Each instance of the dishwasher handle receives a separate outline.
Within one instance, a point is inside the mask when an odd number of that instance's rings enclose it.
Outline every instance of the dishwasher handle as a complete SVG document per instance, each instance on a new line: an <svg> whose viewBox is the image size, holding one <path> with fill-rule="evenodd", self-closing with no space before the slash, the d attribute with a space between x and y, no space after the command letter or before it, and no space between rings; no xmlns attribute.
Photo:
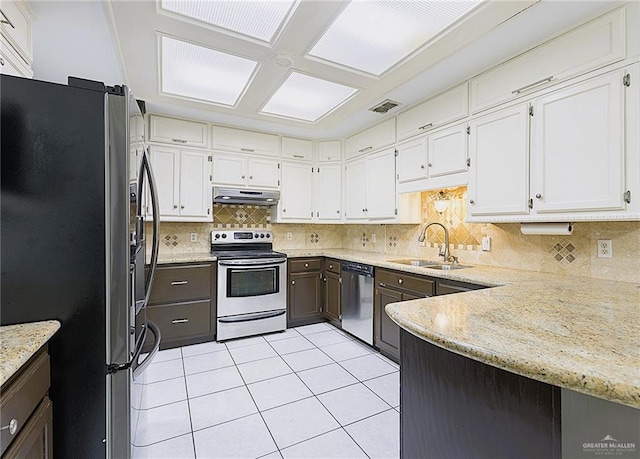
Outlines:
<svg viewBox="0 0 640 459"><path fill-rule="evenodd" d="M360 275L371 278L374 276L374 267L369 265L364 265L359 263L353 262L342 262L341 267L342 272L352 273L355 274Z"/></svg>

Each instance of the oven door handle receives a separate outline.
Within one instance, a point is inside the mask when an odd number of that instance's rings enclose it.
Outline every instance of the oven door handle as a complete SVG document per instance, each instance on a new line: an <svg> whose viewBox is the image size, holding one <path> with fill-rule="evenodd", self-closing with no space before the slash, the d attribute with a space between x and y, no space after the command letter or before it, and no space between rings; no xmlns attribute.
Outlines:
<svg viewBox="0 0 640 459"><path fill-rule="evenodd" d="M253 259L249 260L245 259L241 260L232 260L220 261L217 263L221 266L241 266L245 267L262 266L270 265L279 264L285 263L287 259L277 258L272 258L270 259Z"/></svg>
<svg viewBox="0 0 640 459"><path fill-rule="evenodd" d="M232 323L245 322L275 317L285 314L287 310L279 310L275 311L263 312L251 314L246 314L239 316L235 316L219 318L218 321L221 323Z"/></svg>

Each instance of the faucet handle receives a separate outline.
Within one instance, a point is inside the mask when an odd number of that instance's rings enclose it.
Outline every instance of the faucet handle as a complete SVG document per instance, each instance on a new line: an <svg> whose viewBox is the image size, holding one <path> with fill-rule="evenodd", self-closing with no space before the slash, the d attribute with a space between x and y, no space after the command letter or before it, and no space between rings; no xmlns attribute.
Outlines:
<svg viewBox="0 0 640 459"><path fill-rule="evenodd" d="M457 256L453 256L451 255L447 261L448 261L455 265L459 263L458 261L458 257Z"/></svg>

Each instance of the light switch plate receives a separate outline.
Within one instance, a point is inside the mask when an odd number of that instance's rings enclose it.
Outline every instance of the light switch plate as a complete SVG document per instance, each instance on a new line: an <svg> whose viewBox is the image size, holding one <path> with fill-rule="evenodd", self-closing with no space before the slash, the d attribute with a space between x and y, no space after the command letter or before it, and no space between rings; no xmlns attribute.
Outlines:
<svg viewBox="0 0 640 459"><path fill-rule="evenodd" d="M287 232L286 235L286 239L288 240L292 240L292 232Z"/></svg>
<svg viewBox="0 0 640 459"><path fill-rule="evenodd" d="M376 242L376 235L377 234L373 233L371 235L371 242L374 243Z"/></svg>
<svg viewBox="0 0 640 459"><path fill-rule="evenodd" d="M190 241L193 242L197 242L197 235L198 237L197 233L190 233Z"/></svg>
<svg viewBox="0 0 640 459"><path fill-rule="evenodd" d="M482 251L490 251L491 249L491 238L489 237L483 237L482 240Z"/></svg>
<svg viewBox="0 0 640 459"><path fill-rule="evenodd" d="M599 258L612 258L612 241L610 240L598 240L597 243L597 253Z"/></svg>

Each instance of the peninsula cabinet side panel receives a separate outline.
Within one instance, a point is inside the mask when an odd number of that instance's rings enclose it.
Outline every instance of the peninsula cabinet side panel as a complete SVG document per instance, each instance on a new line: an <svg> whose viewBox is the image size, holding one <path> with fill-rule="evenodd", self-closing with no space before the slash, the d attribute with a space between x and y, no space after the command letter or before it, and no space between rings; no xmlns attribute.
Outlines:
<svg viewBox="0 0 640 459"><path fill-rule="evenodd" d="M560 388L511 373L473 360L435 346L403 330L401 336L401 458L502 458L537 459L542 458L559 459L561 455L560 430Z"/></svg>

